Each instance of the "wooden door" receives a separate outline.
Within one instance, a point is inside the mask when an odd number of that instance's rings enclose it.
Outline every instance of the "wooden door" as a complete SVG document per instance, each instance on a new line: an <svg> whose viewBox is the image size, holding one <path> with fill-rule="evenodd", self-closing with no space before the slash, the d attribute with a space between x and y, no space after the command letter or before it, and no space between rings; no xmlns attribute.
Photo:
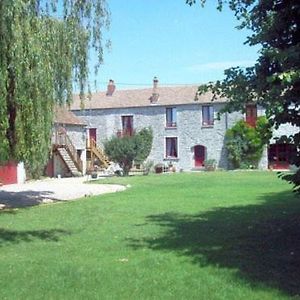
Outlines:
<svg viewBox="0 0 300 300"><path fill-rule="evenodd" d="M89 128L89 139L94 141L96 144L97 139L97 135L96 130L98 129L94 128Z"/></svg>
<svg viewBox="0 0 300 300"><path fill-rule="evenodd" d="M287 144L272 144L274 145L270 145L268 153L269 161L269 166L274 169L288 169L289 167L289 163L291 156L295 154L295 148L293 145Z"/></svg>
<svg viewBox="0 0 300 300"><path fill-rule="evenodd" d="M202 167L204 165L205 155L205 147L201 145L198 145L194 147L194 153L195 167Z"/></svg>

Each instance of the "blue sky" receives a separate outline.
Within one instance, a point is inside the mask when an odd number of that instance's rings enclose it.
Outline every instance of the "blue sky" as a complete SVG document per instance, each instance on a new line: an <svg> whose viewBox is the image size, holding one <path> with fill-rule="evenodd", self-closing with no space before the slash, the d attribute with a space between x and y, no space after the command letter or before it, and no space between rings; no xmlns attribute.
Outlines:
<svg viewBox="0 0 300 300"><path fill-rule="evenodd" d="M244 45L247 36L251 32L237 29L238 22L235 18L233 12L227 9L222 12L216 11L216 1L212 0L203 8L198 4L191 7L185 4L185 0L108 0L111 13L111 25L109 31L105 33L105 37L109 38L112 44L111 49L104 50L104 63L101 67L97 79L97 90L103 90L110 78L115 80L118 89L137 88L151 85L154 76L158 77L161 85L180 84L198 84L224 78L223 70L231 66L251 66L258 57L258 48ZM90 82L94 81L93 74ZM95 90L94 84L91 90Z"/></svg>

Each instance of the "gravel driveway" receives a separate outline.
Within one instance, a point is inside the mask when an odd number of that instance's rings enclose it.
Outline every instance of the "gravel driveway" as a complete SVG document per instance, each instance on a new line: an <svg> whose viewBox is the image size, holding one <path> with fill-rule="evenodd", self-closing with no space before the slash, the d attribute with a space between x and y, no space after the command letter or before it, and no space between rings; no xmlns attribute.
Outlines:
<svg viewBox="0 0 300 300"><path fill-rule="evenodd" d="M112 192L122 191L126 188L120 185L102 184L85 184L86 177L78 177L76 178L61 178L59 179L55 178L33 181L22 184L18 184L8 185L0 187L0 209L7 208L13 208L29 206L52 202L62 200L69 200Z"/></svg>

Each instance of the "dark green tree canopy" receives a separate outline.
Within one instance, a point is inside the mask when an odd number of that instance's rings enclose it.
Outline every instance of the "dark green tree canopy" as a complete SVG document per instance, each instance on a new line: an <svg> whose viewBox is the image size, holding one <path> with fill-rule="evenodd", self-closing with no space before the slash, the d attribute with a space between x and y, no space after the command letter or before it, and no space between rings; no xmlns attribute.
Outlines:
<svg viewBox="0 0 300 300"><path fill-rule="evenodd" d="M288 123L299 129L300 123L299 105L300 101L300 21L300 0L225 0L216 1L218 8L222 10L222 5L227 4L234 11L236 16L241 22L239 28L249 28L252 32L246 42L251 46L260 44L261 48L256 64L252 67L244 69L237 67L225 70L225 77L223 81L212 82L199 88L200 93L211 89L215 96L220 95L230 99L225 109L226 111L243 110L247 102L255 102L265 108L268 120L276 127ZM297 150L295 155L290 161L298 167L298 171L292 175L285 176L285 178L295 185L296 190L300 191L300 135L299 131L284 140L294 144ZM189 0L185 2L191 5L197 2L196 0ZM199 1L203 6L206 0Z"/></svg>
<svg viewBox="0 0 300 300"><path fill-rule="evenodd" d="M98 61L96 68L102 62L102 28L109 23L109 14L105 0L87 0L83 1L63 0L1 0L0 5L0 142L0 163L10 160L24 161L28 169L33 173L39 173L47 158L50 144L50 137L53 120L53 109L56 104L70 103L72 97L73 85L77 85L83 95L87 84L88 72L88 51L92 46L98 54Z"/></svg>

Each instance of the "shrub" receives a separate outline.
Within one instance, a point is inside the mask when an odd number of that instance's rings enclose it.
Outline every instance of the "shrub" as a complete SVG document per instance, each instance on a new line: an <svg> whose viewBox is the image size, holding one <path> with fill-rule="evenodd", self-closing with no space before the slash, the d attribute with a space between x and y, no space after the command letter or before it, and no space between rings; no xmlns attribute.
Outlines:
<svg viewBox="0 0 300 300"><path fill-rule="evenodd" d="M152 147L152 143L153 137L152 130L145 128L140 131L132 136L114 137L108 140L104 144L104 150L109 159L119 164L122 169L125 176L128 175L129 171L132 167L134 161L137 163L142 163L149 155Z"/></svg>
<svg viewBox="0 0 300 300"><path fill-rule="evenodd" d="M216 169L216 165L217 163L215 159L208 159L204 161L205 170L210 171L212 171Z"/></svg>
<svg viewBox="0 0 300 300"><path fill-rule="evenodd" d="M226 148L228 152L228 157L232 164L234 168L249 167L253 167L257 168L258 164L263 152L264 147L268 142L272 135L271 127L265 117L258 117L255 127L250 126L243 120L238 121L233 127L227 130L226 135Z"/></svg>

